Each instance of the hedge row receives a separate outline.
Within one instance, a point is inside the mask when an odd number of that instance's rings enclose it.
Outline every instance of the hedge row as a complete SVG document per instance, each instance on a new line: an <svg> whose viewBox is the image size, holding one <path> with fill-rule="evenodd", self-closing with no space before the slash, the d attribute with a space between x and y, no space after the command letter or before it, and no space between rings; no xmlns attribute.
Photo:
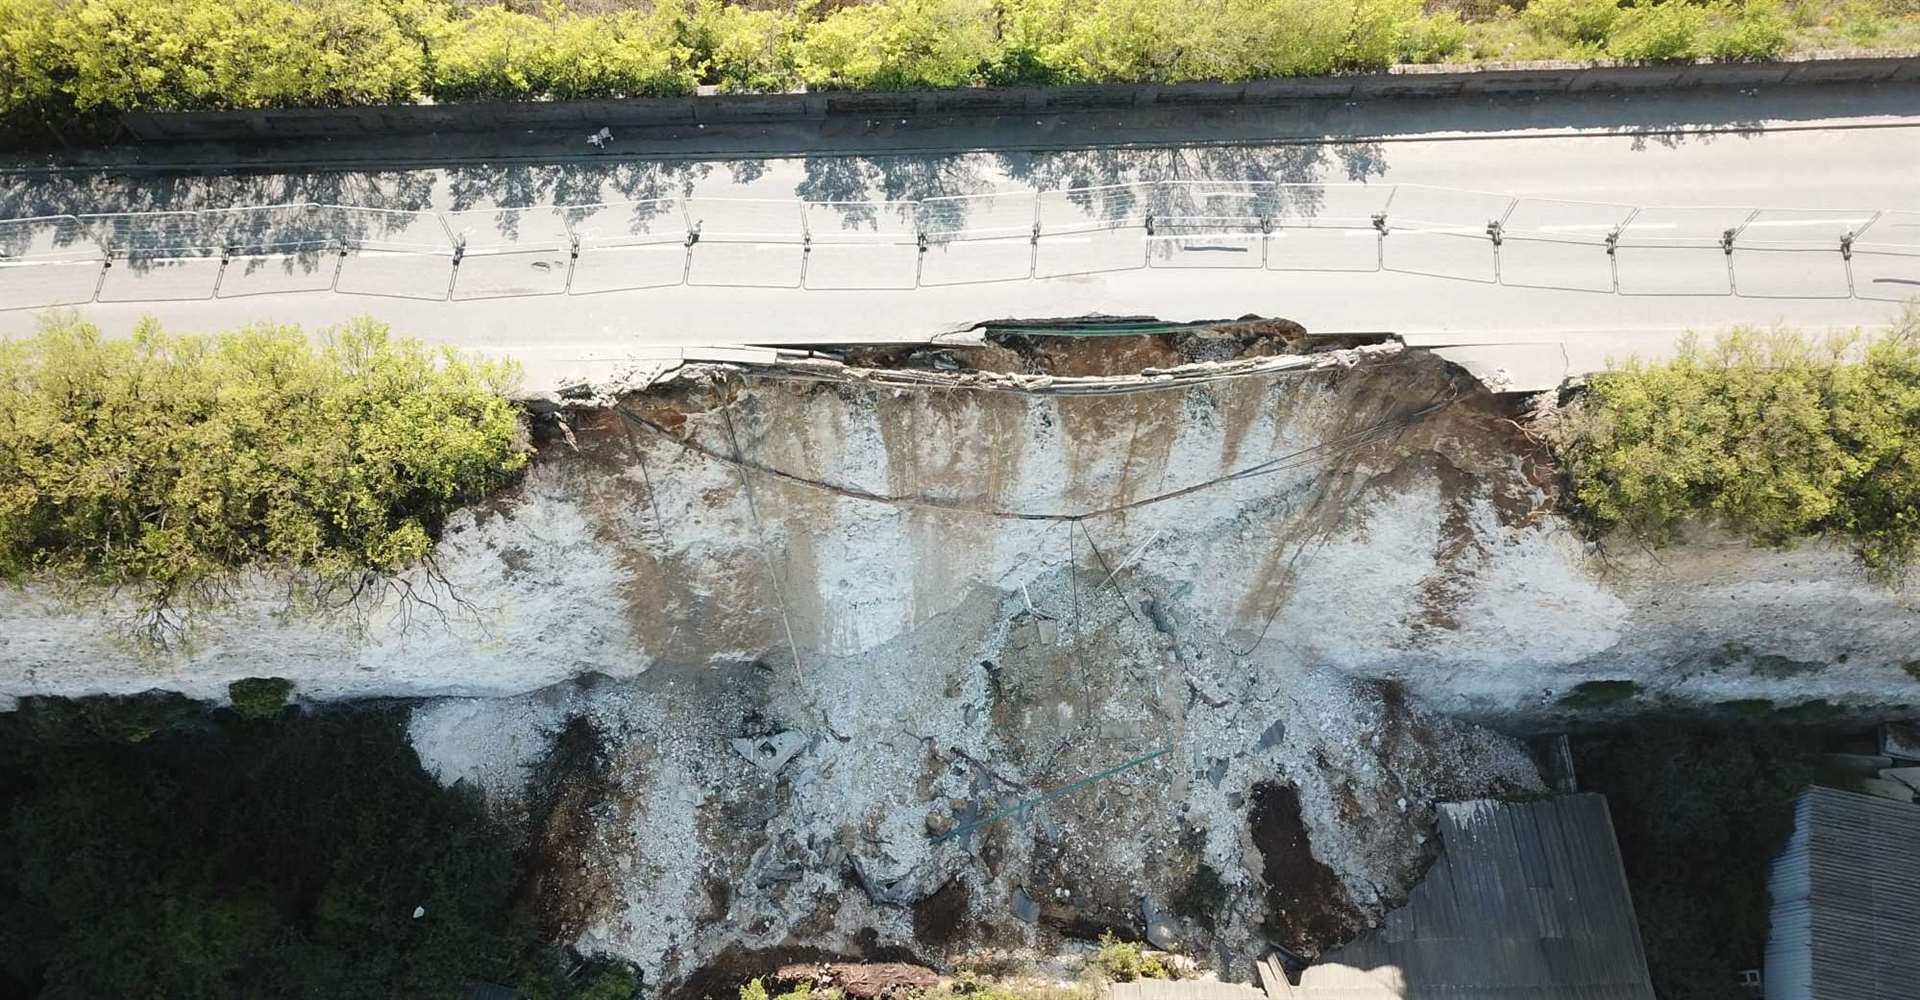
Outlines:
<svg viewBox="0 0 1920 1000"><path fill-rule="evenodd" d="M394 338L372 321L360 321L316 343L295 328L260 326L213 337L169 335L145 320L130 340L105 340L91 324L58 315L34 338L0 341L0 581L47 573L61 579L131 589L145 597L150 611L191 609L229 570L259 563L306 570L324 581L405 568L426 556L448 514L507 482L528 458L519 409L507 399L518 373L512 365L468 358Z"/></svg>
<svg viewBox="0 0 1920 1000"><path fill-rule="evenodd" d="M662 0L652 7L580 17L555 4L543 16L445 0L0 0L0 120L49 122L114 112L345 105L419 100L570 98L684 94L705 83L731 91L939 88L977 84L1230 80L1362 70L1461 56L1470 32L1456 13L1424 13L1421 0L880 0L854 5L795 0L768 10L729 5L725 0ZM1520 17L1526 32L1569 56L1760 58L1785 50L1793 24L1775 0L1534 0Z"/></svg>
<svg viewBox="0 0 1920 1000"><path fill-rule="evenodd" d="M1736 330L1706 348L1689 340L1672 360L1655 364L1633 362L1593 378L1584 393L1547 421L1546 430L1573 479L1576 500L1587 517L1601 528L1620 525L1660 542L1687 519L1710 519L1761 544L1784 545L1800 538L1827 535L1853 541L1867 565L1882 572L1898 571L1920 555L1920 308L1909 308L1891 333L1871 340L1853 334L1814 339L1793 332Z"/></svg>

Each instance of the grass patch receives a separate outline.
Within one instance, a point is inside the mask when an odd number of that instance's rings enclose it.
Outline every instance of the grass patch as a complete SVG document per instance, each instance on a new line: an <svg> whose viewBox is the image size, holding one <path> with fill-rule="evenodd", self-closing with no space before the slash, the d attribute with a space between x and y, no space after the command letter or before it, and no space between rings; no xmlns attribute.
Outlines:
<svg viewBox="0 0 1920 1000"><path fill-rule="evenodd" d="M1630 680L1596 680L1579 683L1569 692L1558 699L1556 704L1562 708L1580 710L1600 708L1631 700L1640 693L1640 684Z"/></svg>
<svg viewBox="0 0 1920 1000"><path fill-rule="evenodd" d="M221 598L232 571L260 564L299 571L313 582L315 597L344 603L362 597L369 574L392 573L424 562L448 515L509 482L528 458L519 409L508 400L518 369L391 337L385 326L362 320L312 341L293 326L257 326L209 337L166 334L146 320L129 340L106 340L95 327L69 314L50 319L35 337L0 343L0 579L19 582L38 575L138 594L146 630L161 636L186 614Z"/></svg>
<svg viewBox="0 0 1920 1000"><path fill-rule="evenodd" d="M1657 544L1670 540L1688 519L1709 519L1762 545L1785 546L1800 538L1829 535L1850 539L1867 566L1881 573L1896 572L1920 549L1920 334L1920 310L1909 308L1891 334L1871 339L1854 333L1817 339L1794 332L1739 329L1722 336L1709 348L1689 338L1672 360L1654 365L1632 361L1590 380L1584 392L1541 422L1570 475L1580 514L1598 529L1624 528Z"/></svg>

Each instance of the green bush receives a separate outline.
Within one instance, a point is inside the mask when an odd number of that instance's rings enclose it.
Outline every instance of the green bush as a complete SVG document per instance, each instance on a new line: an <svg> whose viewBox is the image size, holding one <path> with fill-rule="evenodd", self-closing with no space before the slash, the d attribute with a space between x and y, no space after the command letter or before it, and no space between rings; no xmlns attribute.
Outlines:
<svg viewBox="0 0 1920 1000"><path fill-rule="evenodd" d="M1724 61L1751 61L1777 58L1787 50L1790 44L1793 21L1777 0L1748 0L1742 7L1724 3L1720 8L1725 20L1710 36L1706 47L1708 56Z"/></svg>
<svg viewBox="0 0 1920 1000"><path fill-rule="evenodd" d="M845 0L666 0L594 5L604 13L576 14L562 4L396 0L0 0L0 124L16 127L134 111L349 105L415 100L540 99L684 94L703 82L729 91L779 91L800 87L860 89L1243 79L1381 69L1397 61L1428 62L1470 53L1477 57L1676 59L1707 55L1726 60L1776 57L1825 22L1862 45L1879 42L1917 0L1847 0L1831 18L1808 0L1708 0L1531 0L1516 17L1509 5L1476 5L1473 24L1449 10L1427 13L1420 0Z"/></svg>
<svg viewBox="0 0 1920 1000"><path fill-rule="evenodd" d="M1444 11L1416 19L1406 26L1400 46L1399 60L1408 63L1435 63L1457 58L1465 48L1470 31L1457 13Z"/></svg>
<svg viewBox="0 0 1920 1000"><path fill-rule="evenodd" d="M839 8L806 28L798 46L798 67L802 80L814 88L875 89L949 88L965 85L978 77L995 57L991 0L878 0L872 3Z"/></svg>
<svg viewBox="0 0 1920 1000"><path fill-rule="evenodd" d="M1089 965L1111 982L1129 982L1141 979L1168 979L1175 978L1171 970L1156 956L1146 954L1140 943L1117 940L1110 931L1102 935L1099 948L1089 961Z"/></svg>
<svg viewBox="0 0 1920 1000"><path fill-rule="evenodd" d="M1525 22L1536 31L1570 42L1604 46L1620 19L1621 8L1617 0L1532 0L1525 5L1522 15Z"/></svg>
<svg viewBox="0 0 1920 1000"><path fill-rule="evenodd" d="M229 697L233 710L243 718L257 721L275 718L286 705L294 684L289 679L277 678L246 678L230 682L228 689Z"/></svg>
<svg viewBox="0 0 1920 1000"><path fill-rule="evenodd" d="M691 92L697 80L680 39L682 27L679 11L663 6L650 15L625 10L595 18L534 16L499 7L479 7L465 17L430 20L427 43L433 57L432 94L442 100L503 99L543 96L565 99L671 95Z"/></svg>
<svg viewBox="0 0 1920 1000"><path fill-rule="evenodd" d="M1920 546L1920 311L1909 309L1891 334L1869 340L1856 334L1813 340L1793 332L1732 331L1708 349L1689 339L1671 361L1655 364L1632 362L1593 378L1583 393L1544 426L1573 482L1573 494L1584 516L1600 528L1624 527L1659 543L1690 517L1712 519L1760 544L1784 545L1798 538L1828 533L1852 539L1868 566L1887 572L1906 563Z"/></svg>
<svg viewBox="0 0 1920 1000"><path fill-rule="evenodd" d="M696 67L700 82L712 84L731 92L776 92L791 89L800 82L795 50L802 24L792 13L769 9L757 10L723 4L722 0L696 0L683 26L687 55Z"/></svg>
<svg viewBox="0 0 1920 1000"><path fill-rule="evenodd" d="M135 588L155 608L185 608L214 595L227 571L259 563L305 570L326 581L400 570L425 558L442 523L453 510L506 483L527 459L519 411L506 397L518 375L513 365L479 360L390 337L385 326L362 320L313 343L295 327L255 326L215 337L168 335L148 320L127 340L105 340L95 327L70 316L52 318L34 338L0 343L0 579L19 581L38 572L86 583Z"/></svg>

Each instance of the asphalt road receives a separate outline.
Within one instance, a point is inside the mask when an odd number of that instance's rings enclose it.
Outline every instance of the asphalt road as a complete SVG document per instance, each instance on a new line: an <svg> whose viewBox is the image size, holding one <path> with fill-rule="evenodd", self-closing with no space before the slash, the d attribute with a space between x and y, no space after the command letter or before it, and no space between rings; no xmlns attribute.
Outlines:
<svg viewBox="0 0 1920 1000"><path fill-rule="evenodd" d="M101 297L82 311L113 332L150 313L174 328L206 329L259 320L322 325L370 313L413 335L522 357L537 389L685 348L921 340L996 319L1112 314L1183 320L1259 315L1290 318L1319 333L1390 332L1432 346L1515 388L1540 388L1621 355L1665 352L1683 331L1781 323L1817 327L1885 324L1920 287L1920 87L1833 87L1746 93L1479 103L1387 102L1211 121L1073 121L871 129L837 147L824 136L789 143L810 155L764 158L735 151L755 136L628 137L607 154L566 155L551 136L525 146L466 136L451 145L445 168L384 170L377 149L343 150L353 170L207 172L218 150L201 150L195 171L36 169L0 173L0 218L91 212L199 211L302 202L355 207L0 227L14 264L0 268L0 305ZM104 272L85 260L101 240L140 251ZM37 309L0 310L0 334L31 329ZM331 234L360 247L344 257L324 245ZM222 269L215 247L246 247ZM465 239L456 273L449 236ZM946 133L953 151L923 148ZM394 156L416 160L416 142Z"/></svg>

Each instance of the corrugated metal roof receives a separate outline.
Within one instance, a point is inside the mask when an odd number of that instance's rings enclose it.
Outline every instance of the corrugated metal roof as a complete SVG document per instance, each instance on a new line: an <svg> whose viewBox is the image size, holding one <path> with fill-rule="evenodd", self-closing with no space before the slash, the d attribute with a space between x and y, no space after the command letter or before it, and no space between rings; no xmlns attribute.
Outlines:
<svg viewBox="0 0 1920 1000"><path fill-rule="evenodd" d="M1796 802L1795 830L1773 865L1768 886L1773 898L1771 926L1765 962L1765 992L1768 1000L1909 1000L1920 995L1920 806L1815 786L1804 791Z"/></svg>
<svg viewBox="0 0 1920 1000"><path fill-rule="evenodd" d="M1443 854L1402 907L1389 913L1381 927L1332 952L1305 971L1296 993L1303 1000L1654 1000L1636 918L1604 796L1582 793L1526 802L1477 801L1442 805L1438 825Z"/></svg>

